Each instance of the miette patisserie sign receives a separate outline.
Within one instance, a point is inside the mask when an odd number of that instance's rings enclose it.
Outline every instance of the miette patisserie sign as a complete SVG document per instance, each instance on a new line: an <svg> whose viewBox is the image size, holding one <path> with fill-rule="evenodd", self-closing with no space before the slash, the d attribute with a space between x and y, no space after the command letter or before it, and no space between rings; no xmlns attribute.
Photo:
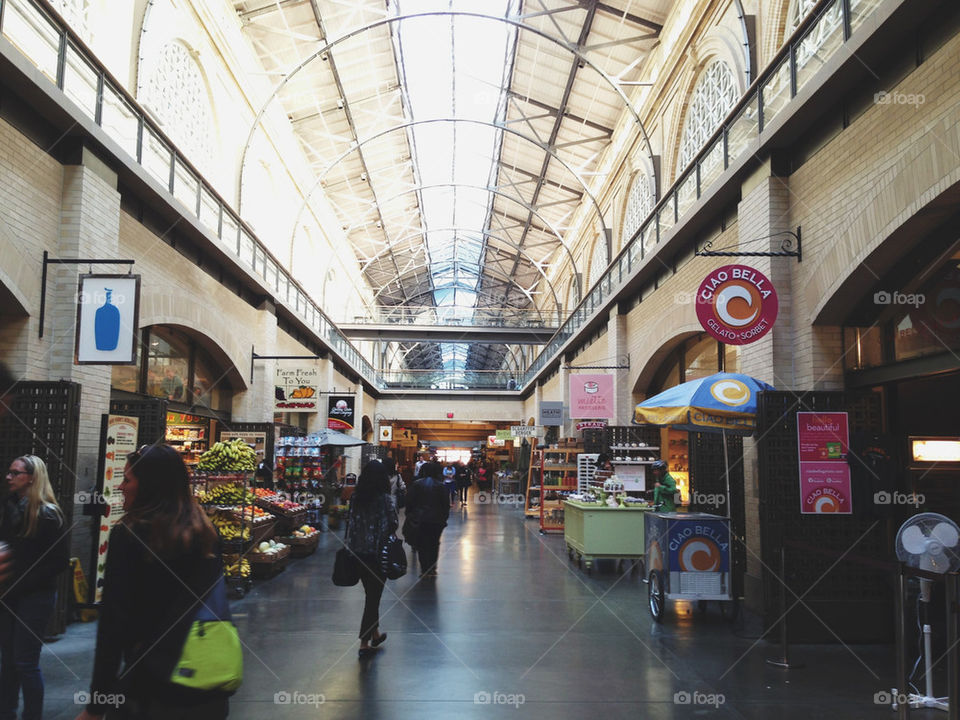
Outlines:
<svg viewBox="0 0 960 720"><path fill-rule="evenodd" d="M579 374L570 376L570 417L574 419L608 419L614 417L614 384L612 374Z"/></svg>

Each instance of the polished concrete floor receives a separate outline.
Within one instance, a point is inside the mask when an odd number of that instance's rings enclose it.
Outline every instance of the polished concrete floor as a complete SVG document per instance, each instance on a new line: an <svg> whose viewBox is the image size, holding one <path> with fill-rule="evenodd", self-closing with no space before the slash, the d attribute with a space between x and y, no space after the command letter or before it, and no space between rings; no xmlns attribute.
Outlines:
<svg viewBox="0 0 960 720"><path fill-rule="evenodd" d="M329 580L339 535L325 532L316 555L295 561L276 578L256 582L248 596L232 604L245 649L245 683L232 700L230 717L240 720L332 718L409 720L503 718L635 720L700 717L791 720L895 718L889 706L875 703L875 694L891 686L895 652L888 646L793 645L791 658L805 667L784 672L765 663L778 655L778 647L757 638L762 626L749 616L732 625L714 603L704 615L685 605L673 604L664 623L653 623L646 605L646 587L637 571L600 566L588 575L568 560L561 535L540 536L535 520L524 520L517 505L471 505L453 513L442 541L438 578L420 580L415 563L406 577L389 584L381 605L381 627L390 637L374 657L359 660L357 635L363 600L361 588L335 588ZM47 679L46 718L73 718L78 710L73 694L88 687L95 628L92 624L72 624L63 638L44 649L43 666ZM939 717L926 710L911 717Z"/></svg>

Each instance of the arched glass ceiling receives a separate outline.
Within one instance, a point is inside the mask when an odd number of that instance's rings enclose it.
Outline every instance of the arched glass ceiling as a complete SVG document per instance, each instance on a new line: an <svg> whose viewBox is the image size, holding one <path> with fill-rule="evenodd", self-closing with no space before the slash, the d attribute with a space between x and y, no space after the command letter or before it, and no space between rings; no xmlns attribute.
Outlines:
<svg viewBox="0 0 960 720"><path fill-rule="evenodd" d="M453 311L446 316L469 323L473 318L484 260L485 233L495 194L480 188L493 186L502 132L493 124L504 121L509 64L517 31L512 25L469 17L427 15L403 20L395 24L394 41L408 113L413 121L448 118L474 120L492 124L444 123L413 126L408 130L415 176L423 188L418 192L435 305ZM477 5L476 0L393 0L391 10L399 17L445 10L471 10ZM465 371L468 359L467 343L442 343L440 347L443 369L450 374ZM483 10L493 16L505 17L515 11L516 0L483 0Z"/></svg>

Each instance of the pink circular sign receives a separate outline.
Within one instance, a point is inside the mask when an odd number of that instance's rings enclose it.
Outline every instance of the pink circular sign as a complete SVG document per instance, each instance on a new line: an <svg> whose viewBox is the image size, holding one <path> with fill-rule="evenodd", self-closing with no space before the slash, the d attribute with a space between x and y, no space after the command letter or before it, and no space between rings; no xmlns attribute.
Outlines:
<svg viewBox="0 0 960 720"><path fill-rule="evenodd" d="M777 295L772 283L764 274L750 267L741 265L728 265L713 270L703 281L698 290L695 304L698 320L709 335L726 344L743 345L754 342L769 332L776 320L779 307Z"/></svg>

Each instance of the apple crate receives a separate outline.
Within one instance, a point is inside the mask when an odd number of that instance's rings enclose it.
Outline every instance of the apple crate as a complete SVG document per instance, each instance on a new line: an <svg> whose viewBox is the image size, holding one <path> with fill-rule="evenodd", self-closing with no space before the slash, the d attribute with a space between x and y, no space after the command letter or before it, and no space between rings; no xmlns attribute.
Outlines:
<svg viewBox="0 0 960 720"><path fill-rule="evenodd" d="M289 546L276 553L263 553L256 551L252 551L247 553L246 557L250 564L252 577L260 579L270 578L280 573L288 564L291 553L291 549Z"/></svg>
<svg viewBox="0 0 960 720"><path fill-rule="evenodd" d="M290 546L291 557L300 558L308 556L314 553L318 546L320 536L320 532L316 532L311 535L305 537L291 536L277 537L277 541Z"/></svg>
<svg viewBox="0 0 960 720"><path fill-rule="evenodd" d="M276 525L277 532L285 535L292 534L294 531L307 523L307 508L290 512L285 512L281 514L277 514Z"/></svg>

